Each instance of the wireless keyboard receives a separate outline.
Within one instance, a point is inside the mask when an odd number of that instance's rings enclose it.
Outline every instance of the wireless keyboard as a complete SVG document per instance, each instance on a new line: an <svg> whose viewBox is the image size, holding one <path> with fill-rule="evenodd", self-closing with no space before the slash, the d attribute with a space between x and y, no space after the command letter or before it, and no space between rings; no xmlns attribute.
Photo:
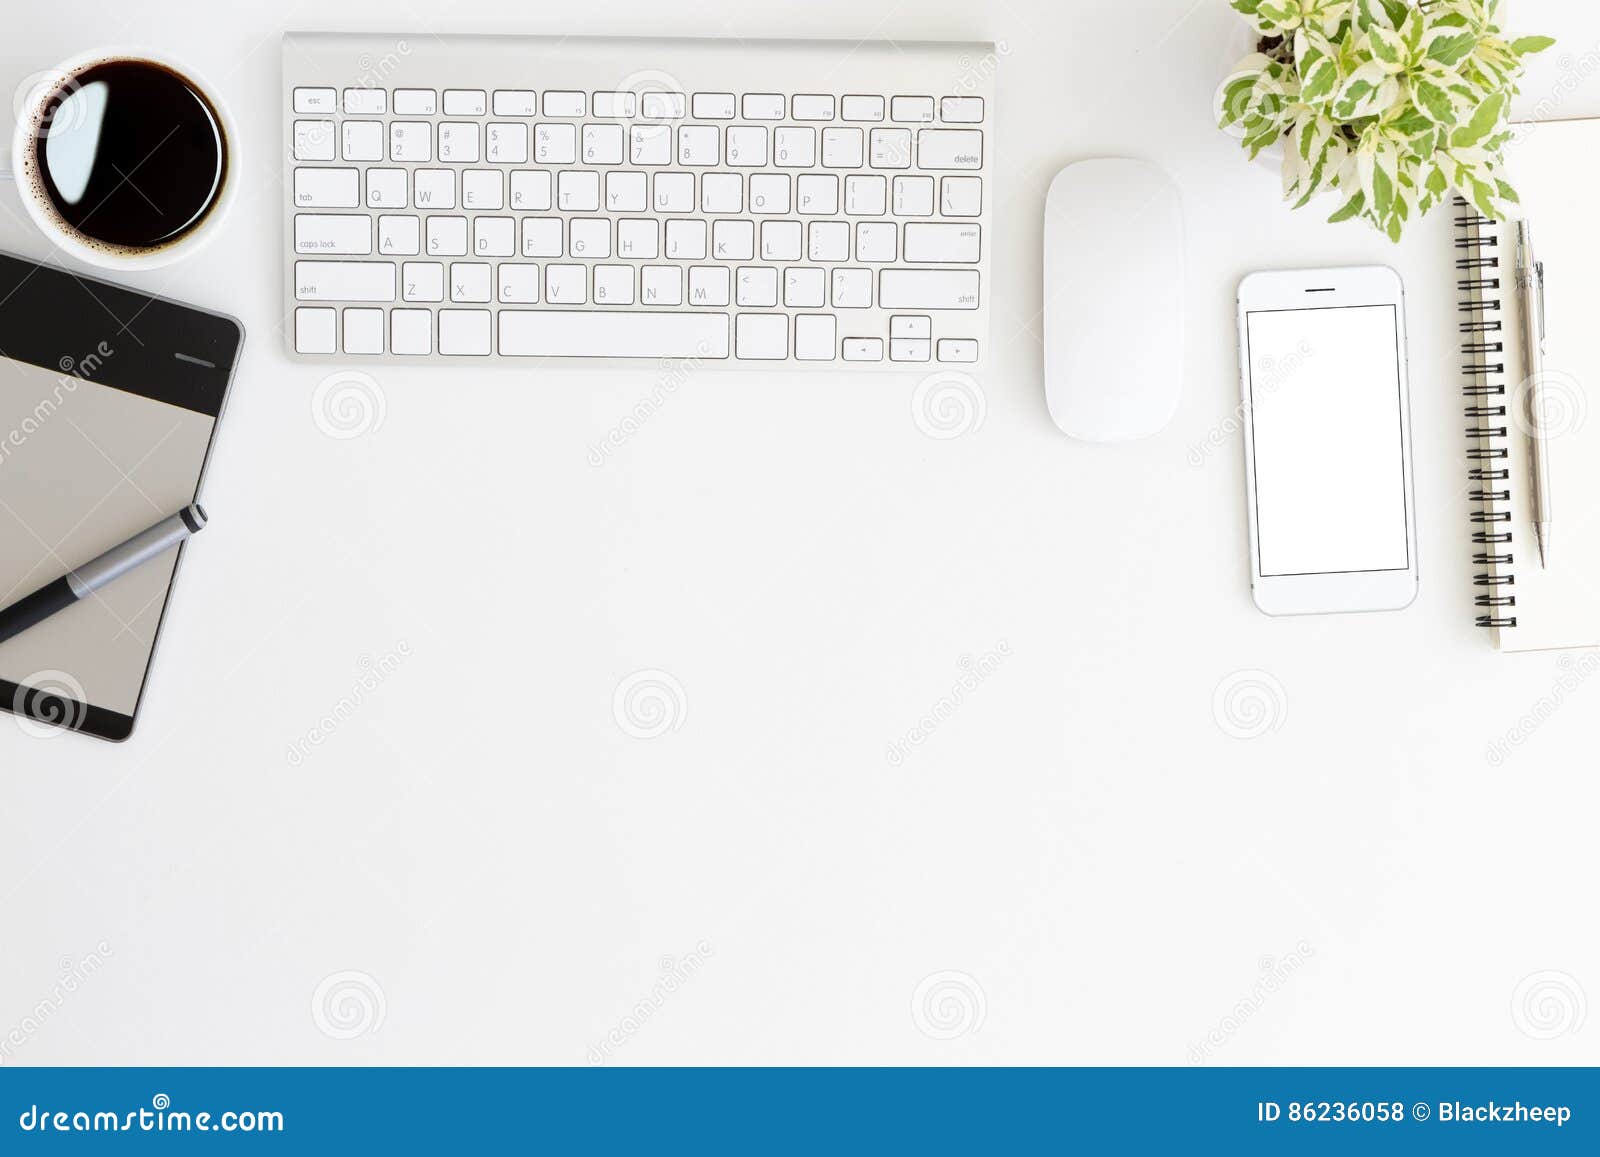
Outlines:
<svg viewBox="0 0 1600 1157"><path fill-rule="evenodd" d="M566 359L589 365L637 365L637 359L689 358L735 366L904 370L979 361L987 346L994 53L993 45L290 34L283 41L286 339L291 355L306 360Z"/></svg>

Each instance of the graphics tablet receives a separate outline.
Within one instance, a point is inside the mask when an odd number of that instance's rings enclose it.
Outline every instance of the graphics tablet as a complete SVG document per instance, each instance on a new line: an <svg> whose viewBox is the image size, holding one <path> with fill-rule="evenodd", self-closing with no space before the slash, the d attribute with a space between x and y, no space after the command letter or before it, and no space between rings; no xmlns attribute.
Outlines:
<svg viewBox="0 0 1600 1157"><path fill-rule="evenodd" d="M244 334L237 320L0 253L0 606L9 605L196 500ZM63 727L111 740L125 740L133 730L182 550L180 546L0 645L0 710L13 712L27 731Z"/></svg>

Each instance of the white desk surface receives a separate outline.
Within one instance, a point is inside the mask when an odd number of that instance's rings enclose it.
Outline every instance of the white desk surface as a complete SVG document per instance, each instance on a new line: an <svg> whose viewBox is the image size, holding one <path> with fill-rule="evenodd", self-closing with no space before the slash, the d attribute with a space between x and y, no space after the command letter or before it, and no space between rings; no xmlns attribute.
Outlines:
<svg viewBox="0 0 1600 1157"><path fill-rule="evenodd" d="M215 523L189 552L136 738L120 748L73 736L42 742L0 725L0 928L0 1063L585 1063L610 1036L609 1063L1600 1063L1600 1016L1581 1022L1584 993L1600 999L1597 670L1551 654L1501 658L1473 624L1448 212L1414 228L1402 246L1279 207L1274 181L1212 127L1209 100L1245 38L1223 0L709 3L673 10L635 0L562 8L506 3L254 3L83 0L71 10L21 5L0 51L5 86L96 41L155 45L208 70L239 122L246 186L221 236L195 259L126 282L240 316L250 334L205 496ZM312 403L327 368L289 365L279 335L279 33L315 29L1000 40L994 368L982 377L982 426L942 441L918 428L909 378L693 373L598 467L590 450L656 390L659 374L381 367L382 426L357 439L327 437ZM1233 285L1255 267L1392 262L1407 279L1423 593L1404 614L1283 621L1262 617L1249 599L1239 438L1194 457L1237 405ZM1049 177L1070 161L1109 153L1157 160L1182 187L1188 219L1188 379L1171 429L1144 443L1097 449L1060 436L1043 406L1039 335L1041 202ZM1562 37L1527 80L1518 113L1557 93L1560 115L1600 114L1600 15L1590 3L1513 5L1517 31ZM636 671L665 671L684 695L677 730L637 739L613 715L618 686ZM999 656L898 765L887 755L989 651ZM44 259L50 249L1 189L0 247ZM1239 680L1266 688L1262 720L1215 709ZM57 998L63 965L99 962Z"/></svg>

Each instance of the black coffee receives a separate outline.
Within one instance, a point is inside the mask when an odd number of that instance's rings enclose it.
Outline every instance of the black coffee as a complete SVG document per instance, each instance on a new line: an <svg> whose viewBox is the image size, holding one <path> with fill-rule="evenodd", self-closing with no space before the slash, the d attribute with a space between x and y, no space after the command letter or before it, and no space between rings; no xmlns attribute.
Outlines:
<svg viewBox="0 0 1600 1157"><path fill-rule="evenodd" d="M188 79L154 62L124 59L99 62L76 74L46 101L38 121L35 167L40 188L62 220L90 242L115 249L147 250L169 245L199 226L218 198L227 175L227 147L219 117L206 97Z"/></svg>

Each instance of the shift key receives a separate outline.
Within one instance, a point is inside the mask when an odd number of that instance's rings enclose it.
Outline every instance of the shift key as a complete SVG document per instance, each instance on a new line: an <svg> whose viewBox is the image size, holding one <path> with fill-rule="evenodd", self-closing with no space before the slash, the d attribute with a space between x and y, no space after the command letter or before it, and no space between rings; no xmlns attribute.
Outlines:
<svg viewBox="0 0 1600 1157"><path fill-rule="evenodd" d="M921 309L972 310L979 308L979 273L975 270L884 269L880 274L879 305L886 309L909 308Z"/></svg>
<svg viewBox="0 0 1600 1157"><path fill-rule="evenodd" d="M386 302L395 300L397 279L396 264L389 262L296 261L295 266L295 295L298 300Z"/></svg>

